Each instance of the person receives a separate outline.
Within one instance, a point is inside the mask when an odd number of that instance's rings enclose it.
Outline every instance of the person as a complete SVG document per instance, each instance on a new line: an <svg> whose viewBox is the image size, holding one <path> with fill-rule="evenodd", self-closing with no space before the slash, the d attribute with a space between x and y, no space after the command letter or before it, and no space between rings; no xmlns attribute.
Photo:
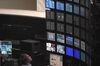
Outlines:
<svg viewBox="0 0 100 66"><path fill-rule="evenodd" d="M21 54L20 58L21 62L21 66L32 66L31 62L32 60L31 56L25 53L23 54Z"/></svg>

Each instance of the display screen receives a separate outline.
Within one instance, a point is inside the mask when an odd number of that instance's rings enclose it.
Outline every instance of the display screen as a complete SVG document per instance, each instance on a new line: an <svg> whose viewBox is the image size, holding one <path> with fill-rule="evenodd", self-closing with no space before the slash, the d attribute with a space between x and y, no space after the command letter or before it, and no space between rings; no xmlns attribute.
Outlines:
<svg viewBox="0 0 100 66"><path fill-rule="evenodd" d="M0 44L0 48L1 54L7 55L11 55L12 53L12 42L10 41L1 41Z"/></svg>
<svg viewBox="0 0 100 66"><path fill-rule="evenodd" d="M84 63L85 61L85 53L83 52L81 52L81 59Z"/></svg>
<svg viewBox="0 0 100 66"><path fill-rule="evenodd" d="M46 7L49 8L55 8L54 1L52 0L46 0Z"/></svg>
<svg viewBox="0 0 100 66"><path fill-rule="evenodd" d="M57 34L57 42L64 43L65 42L64 39L64 35L60 34Z"/></svg>
<svg viewBox="0 0 100 66"><path fill-rule="evenodd" d="M53 41L55 41L55 33L47 32L47 39Z"/></svg>
<svg viewBox="0 0 100 66"><path fill-rule="evenodd" d="M63 54L65 54L64 48L65 47L61 45L57 45L57 52Z"/></svg>
<svg viewBox="0 0 100 66"><path fill-rule="evenodd" d="M73 56L73 48L69 47L66 47L66 55L71 56Z"/></svg>
<svg viewBox="0 0 100 66"><path fill-rule="evenodd" d="M74 46L79 48L80 46L80 40L76 38L74 40Z"/></svg>
<svg viewBox="0 0 100 66"><path fill-rule="evenodd" d="M76 49L74 49L74 57L78 59L80 59L80 51Z"/></svg>
<svg viewBox="0 0 100 66"><path fill-rule="evenodd" d="M56 6L57 10L64 10L64 3L58 2L56 2Z"/></svg>
<svg viewBox="0 0 100 66"><path fill-rule="evenodd" d="M73 45L73 37L67 36L66 37L66 44Z"/></svg>
<svg viewBox="0 0 100 66"><path fill-rule="evenodd" d="M50 54L50 65L53 66L63 66L63 56L54 54Z"/></svg>
<svg viewBox="0 0 100 66"><path fill-rule="evenodd" d="M81 49L85 51L85 42L83 41L81 41Z"/></svg>
<svg viewBox="0 0 100 66"><path fill-rule="evenodd" d="M53 43L46 43L46 49L47 51L51 51L54 52L55 50L55 44Z"/></svg>

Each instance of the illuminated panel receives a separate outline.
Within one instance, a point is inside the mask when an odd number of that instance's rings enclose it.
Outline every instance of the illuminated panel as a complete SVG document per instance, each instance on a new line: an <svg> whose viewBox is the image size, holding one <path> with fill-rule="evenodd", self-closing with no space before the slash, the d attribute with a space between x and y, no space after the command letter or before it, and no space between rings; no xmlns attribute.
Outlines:
<svg viewBox="0 0 100 66"><path fill-rule="evenodd" d="M81 49L85 51L85 42L83 41L81 41Z"/></svg>
<svg viewBox="0 0 100 66"><path fill-rule="evenodd" d="M85 53L83 52L81 52L81 59L84 63L85 61Z"/></svg>
<svg viewBox="0 0 100 66"><path fill-rule="evenodd" d="M80 59L80 51L76 49L74 49L74 57L78 59Z"/></svg>
<svg viewBox="0 0 100 66"><path fill-rule="evenodd" d="M63 56L54 54L50 54L50 65L53 66L63 66Z"/></svg>
<svg viewBox="0 0 100 66"><path fill-rule="evenodd" d="M80 46L80 40L76 38L74 40L74 46L79 48Z"/></svg>
<svg viewBox="0 0 100 66"><path fill-rule="evenodd" d="M47 32L47 39L53 41L55 41L55 33Z"/></svg>
<svg viewBox="0 0 100 66"><path fill-rule="evenodd" d="M73 37L67 36L66 37L66 44L73 45Z"/></svg>
<svg viewBox="0 0 100 66"><path fill-rule="evenodd" d="M55 50L55 44L51 43L46 43L46 49L47 51L51 51L54 52Z"/></svg>
<svg viewBox="0 0 100 66"><path fill-rule="evenodd" d="M72 5L68 3L66 3L66 11L68 12L72 12Z"/></svg>
<svg viewBox="0 0 100 66"><path fill-rule="evenodd" d="M63 54L65 54L64 48L65 47L61 45L57 45L57 52Z"/></svg>
<svg viewBox="0 0 100 66"><path fill-rule="evenodd" d="M56 6L57 10L64 10L64 3L58 2L56 2Z"/></svg>
<svg viewBox="0 0 100 66"><path fill-rule="evenodd" d="M66 48L66 55L71 56L73 56L73 48L67 47Z"/></svg>
<svg viewBox="0 0 100 66"><path fill-rule="evenodd" d="M54 3L54 1L52 0L46 0L46 7L49 8L55 8Z"/></svg>
<svg viewBox="0 0 100 66"><path fill-rule="evenodd" d="M57 42L64 43L65 42L64 37L65 36L61 34L57 34Z"/></svg>

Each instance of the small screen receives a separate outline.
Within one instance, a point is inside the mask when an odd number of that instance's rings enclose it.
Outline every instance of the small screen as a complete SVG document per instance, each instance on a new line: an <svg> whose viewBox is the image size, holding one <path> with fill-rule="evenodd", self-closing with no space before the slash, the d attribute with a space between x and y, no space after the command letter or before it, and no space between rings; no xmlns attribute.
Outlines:
<svg viewBox="0 0 100 66"><path fill-rule="evenodd" d="M64 43L65 42L64 39L64 35L60 34L57 34L57 42Z"/></svg>
<svg viewBox="0 0 100 66"><path fill-rule="evenodd" d="M63 56L54 54L50 54L50 65L55 66L63 66Z"/></svg>
<svg viewBox="0 0 100 66"><path fill-rule="evenodd" d="M73 56L73 48L69 47L66 47L66 55L71 56Z"/></svg>
<svg viewBox="0 0 100 66"><path fill-rule="evenodd" d="M74 46L79 48L80 46L80 40L76 38L74 40Z"/></svg>
<svg viewBox="0 0 100 66"><path fill-rule="evenodd" d="M56 6L57 10L64 10L64 3L58 2L56 2Z"/></svg>
<svg viewBox="0 0 100 66"><path fill-rule="evenodd" d="M66 37L66 44L73 45L73 37L67 36Z"/></svg>
<svg viewBox="0 0 100 66"><path fill-rule="evenodd" d="M64 48L65 47L61 45L57 45L57 52L63 54L65 54Z"/></svg>
<svg viewBox="0 0 100 66"><path fill-rule="evenodd" d="M49 8L54 8L55 7L54 2L53 0L46 0L46 7Z"/></svg>
<svg viewBox="0 0 100 66"><path fill-rule="evenodd" d="M46 49L47 51L51 51L54 52L55 50L55 44L53 43L46 43Z"/></svg>
<svg viewBox="0 0 100 66"><path fill-rule="evenodd" d="M81 52L81 59L84 63L85 61L85 53L83 52Z"/></svg>
<svg viewBox="0 0 100 66"><path fill-rule="evenodd" d="M1 41L0 47L1 51L1 54L7 55L11 55L12 53L12 42L10 41Z"/></svg>
<svg viewBox="0 0 100 66"><path fill-rule="evenodd" d="M53 41L55 41L55 33L47 32L47 39Z"/></svg>
<svg viewBox="0 0 100 66"><path fill-rule="evenodd" d="M76 49L74 49L74 57L78 59L80 59L80 51Z"/></svg>

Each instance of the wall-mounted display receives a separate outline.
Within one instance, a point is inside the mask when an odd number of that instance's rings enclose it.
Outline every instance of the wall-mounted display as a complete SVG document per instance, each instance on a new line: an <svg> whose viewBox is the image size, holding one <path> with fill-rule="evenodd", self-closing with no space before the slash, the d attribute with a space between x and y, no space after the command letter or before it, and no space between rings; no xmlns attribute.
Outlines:
<svg viewBox="0 0 100 66"><path fill-rule="evenodd" d="M55 33L47 32L47 39L51 41L55 41Z"/></svg>
<svg viewBox="0 0 100 66"><path fill-rule="evenodd" d="M57 45L57 52L63 54L65 54L65 49L64 51L65 47L62 45Z"/></svg>
<svg viewBox="0 0 100 66"><path fill-rule="evenodd" d="M46 49L47 51L51 51L54 52L56 48L55 44L53 43L46 43Z"/></svg>
<svg viewBox="0 0 100 66"><path fill-rule="evenodd" d="M73 48L69 47L66 47L66 55L71 56L73 56Z"/></svg>
<svg viewBox="0 0 100 66"><path fill-rule="evenodd" d="M57 34L57 42L64 43L65 43L64 35L60 34Z"/></svg>

